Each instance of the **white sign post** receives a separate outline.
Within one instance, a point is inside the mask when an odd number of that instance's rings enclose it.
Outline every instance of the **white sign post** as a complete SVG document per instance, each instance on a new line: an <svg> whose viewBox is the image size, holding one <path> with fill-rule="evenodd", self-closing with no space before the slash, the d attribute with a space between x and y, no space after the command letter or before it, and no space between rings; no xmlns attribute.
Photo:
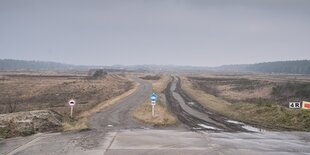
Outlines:
<svg viewBox="0 0 310 155"><path fill-rule="evenodd" d="M155 114L155 108L157 97L156 93L152 93L150 97L152 108L152 115L154 118Z"/></svg>
<svg viewBox="0 0 310 155"><path fill-rule="evenodd" d="M72 117L73 113L73 107L75 104L75 100L71 99L70 98L69 102L68 102L71 108L70 117Z"/></svg>
<svg viewBox="0 0 310 155"><path fill-rule="evenodd" d="M154 118L155 115L155 111L154 113L155 108L155 104L152 104L152 115Z"/></svg>

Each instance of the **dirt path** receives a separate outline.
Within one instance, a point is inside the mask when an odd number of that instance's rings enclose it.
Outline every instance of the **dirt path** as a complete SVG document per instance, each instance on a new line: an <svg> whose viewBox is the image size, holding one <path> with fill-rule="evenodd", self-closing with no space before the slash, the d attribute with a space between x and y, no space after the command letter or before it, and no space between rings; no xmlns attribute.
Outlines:
<svg viewBox="0 0 310 155"><path fill-rule="evenodd" d="M230 132L245 131L249 131L243 128L241 123L231 120L223 116L210 111L206 109L201 105L193 99L192 99L184 93L180 86L180 81L178 77L174 77L172 82L168 86L166 90L166 94L170 109L174 113L175 113L180 121L188 126L190 130L197 130L220 131L226 131Z"/></svg>
<svg viewBox="0 0 310 155"><path fill-rule="evenodd" d="M144 128L149 127L147 128L151 127L146 125L139 122L130 116L130 112L136 107L140 104L151 94L152 88L150 84L144 81L139 79L134 79L140 83L140 85L137 91L128 97L125 98L120 101L115 105L102 111L102 112L96 114L92 117L90 122L92 128L97 130L124 129L129 129Z"/></svg>

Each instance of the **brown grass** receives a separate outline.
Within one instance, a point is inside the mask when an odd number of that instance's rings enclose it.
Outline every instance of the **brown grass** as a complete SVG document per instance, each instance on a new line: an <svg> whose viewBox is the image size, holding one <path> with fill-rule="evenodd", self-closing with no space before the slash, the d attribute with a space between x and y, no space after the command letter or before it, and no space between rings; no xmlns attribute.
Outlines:
<svg viewBox="0 0 310 155"><path fill-rule="evenodd" d="M160 79L161 80L153 80L151 81L153 89L155 92L160 93L164 91L164 90L167 86L167 85L171 79L171 77L166 75L162 75Z"/></svg>
<svg viewBox="0 0 310 155"><path fill-rule="evenodd" d="M95 106L89 110L83 112L78 116L78 120L76 121L68 121L63 123L63 125L64 131L77 130L88 129L89 127L89 117L98 112L99 112L108 107L111 106L119 101L124 98L128 96L136 91L139 85L138 83L135 83L134 87L130 90L118 96L106 101L100 103Z"/></svg>
<svg viewBox="0 0 310 155"><path fill-rule="evenodd" d="M216 96L216 97L220 97L229 101L236 102L246 102L250 100L262 98L268 99L271 98L272 87L276 84L273 82L257 80L251 80L246 78L240 77L229 77L231 76L224 77L223 75L219 77L190 77L188 78L192 84L194 88L196 88L205 91L205 92Z"/></svg>
<svg viewBox="0 0 310 155"><path fill-rule="evenodd" d="M69 115L69 108L67 102L70 98L74 98L77 103L74 110L78 113L88 110L101 102L112 98L121 94L127 91L132 87L132 83L126 79L114 75L110 75L103 79L97 80L89 80L82 76L58 76L60 77L53 76L23 76L18 75L14 76L6 76L8 80L0 81L0 86L3 91L0 92L0 113L7 113L7 103L16 103L17 105L16 112L21 111L25 111L45 109L52 109L63 115Z"/></svg>
<svg viewBox="0 0 310 155"><path fill-rule="evenodd" d="M272 86L266 86L252 90L237 91L233 91L230 86L224 85L226 86L219 86L217 87L219 92L220 92L219 95L220 96L224 98L225 98L237 101L246 101L254 98L258 99L259 98L271 98Z"/></svg>
<svg viewBox="0 0 310 155"><path fill-rule="evenodd" d="M267 105L248 104L244 103L243 104L239 103L240 104L235 104L231 106L231 111L234 111L233 115L231 116L239 120L250 123L255 124L271 129L289 130L293 130L310 131L310 112L309 110L297 109L291 109L281 106L275 104Z"/></svg>
<svg viewBox="0 0 310 155"><path fill-rule="evenodd" d="M136 108L132 113L133 117L142 122L155 125L159 125L161 126L175 124L176 122L176 118L170 113L167 110L161 103L157 103L157 105L155 105L155 115L153 118L152 113L152 107L148 99L146 101Z"/></svg>
<svg viewBox="0 0 310 155"><path fill-rule="evenodd" d="M232 104L220 98L213 96L215 95L208 94L201 90L195 89L193 89L193 84L186 79L187 78L181 77L181 86L184 91L190 96L194 98L200 103L207 108L214 111L228 111L228 107Z"/></svg>
<svg viewBox="0 0 310 155"><path fill-rule="evenodd" d="M50 75L46 74L42 75L33 74L25 75L16 74L12 75L2 75L2 80L0 80L0 86L2 91L0 93L0 113L8 113L8 102L15 103L17 104L15 111L26 111L44 109L50 109L56 111L64 116L64 122L63 124L64 130L75 130L88 128L88 118L93 114L107 107L112 105L124 97L132 93L137 89L137 85L127 77L114 74L105 76L106 77L97 80L89 79L85 76L81 75ZM67 102L70 98L74 98L76 101L74 108L73 118L69 118L70 111L70 107Z"/></svg>
<svg viewBox="0 0 310 155"><path fill-rule="evenodd" d="M224 115L231 118L250 124L254 124L271 129L290 130L295 130L310 131L310 110L290 109L273 103L269 101L261 101L261 104L255 103L250 104L248 103L236 103L232 104L219 97L216 97L201 90L194 88L191 82L187 78L181 77L181 86L184 91L190 96L195 99L205 107L216 112Z"/></svg>
<svg viewBox="0 0 310 155"><path fill-rule="evenodd" d="M63 122L63 131L71 131L78 130L89 129L89 127L88 118L82 117L74 121L67 121Z"/></svg>
<svg viewBox="0 0 310 155"><path fill-rule="evenodd" d="M186 76L196 76L201 77L220 78L244 78L252 80L259 80L273 82L284 82L284 83L288 81L296 81L305 82L310 81L310 76L306 75L295 75L279 74L275 74L257 73L229 73L225 72L221 73L211 72L204 72L206 73L201 72L199 73L186 74Z"/></svg>
<svg viewBox="0 0 310 155"><path fill-rule="evenodd" d="M163 102L162 98L164 97L164 94L162 93L171 79L171 77L166 75L162 75L160 79L161 80L147 80L150 81L152 85L153 91L157 93L158 97L157 105L155 107L155 117L152 117L152 107L148 98L146 101L137 107L132 113L133 117L142 122L155 125L168 125L175 124L177 120L175 116L167 110L166 104L161 103Z"/></svg>

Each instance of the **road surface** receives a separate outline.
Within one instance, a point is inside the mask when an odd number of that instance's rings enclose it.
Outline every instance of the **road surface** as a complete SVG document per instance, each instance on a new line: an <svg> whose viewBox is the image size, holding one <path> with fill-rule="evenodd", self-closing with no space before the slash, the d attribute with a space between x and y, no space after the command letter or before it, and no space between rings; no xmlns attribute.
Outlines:
<svg viewBox="0 0 310 155"><path fill-rule="evenodd" d="M152 155L178 155L182 154L185 155L189 154L202 155L310 155L310 133L290 132L270 132L260 133L238 132L240 133L232 132L194 132L170 130L142 130L126 131L128 130L114 133L113 141L105 153L107 155L120 155L124 154L129 155L145 155L143 154Z"/></svg>

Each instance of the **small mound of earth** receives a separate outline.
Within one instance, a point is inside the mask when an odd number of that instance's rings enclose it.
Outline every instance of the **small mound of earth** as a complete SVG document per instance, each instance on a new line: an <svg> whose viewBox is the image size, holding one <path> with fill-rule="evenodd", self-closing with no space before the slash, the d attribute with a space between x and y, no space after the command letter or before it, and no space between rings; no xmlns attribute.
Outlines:
<svg viewBox="0 0 310 155"><path fill-rule="evenodd" d="M16 136L22 136L32 134L38 132L51 132L58 131L62 130L62 115L50 110L36 110L34 111L20 112L5 114L0 114L0 137L4 137L4 138Z"/></svg>
<svg viewBox="0 0 310 155"><path fill-rule="evenodd" d="M139 77L142 79L147 80L157 80L161 79L161 76L156 75L152 76L153 75L147 75L143 77Z"/></svg>

